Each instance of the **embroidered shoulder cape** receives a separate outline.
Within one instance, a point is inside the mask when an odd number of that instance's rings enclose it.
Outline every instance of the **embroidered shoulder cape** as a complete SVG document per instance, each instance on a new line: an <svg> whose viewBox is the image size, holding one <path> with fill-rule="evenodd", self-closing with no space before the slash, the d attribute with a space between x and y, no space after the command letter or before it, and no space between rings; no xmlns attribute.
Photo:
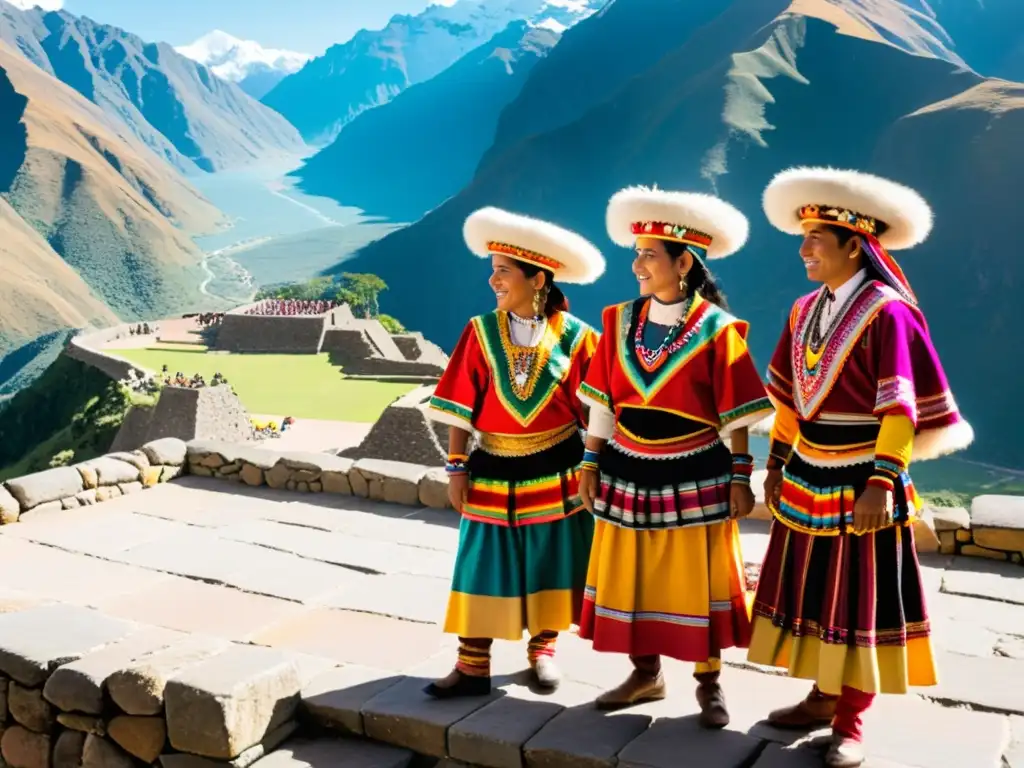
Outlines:
<svg viewBox="0 0 1024 768"><path fill-rule="evenodd" d="M797 299L768 369L768 390L778 411L789 410L788 418L808 422L822 418L881 417L890 414L903 414L912 422L916 435L913 457L921 461L959 448L957 441L969 427L964 422L949 387L948 381L930 336L925 318L918 308L906 302L890 287L878 281L865 281L835 328L818 351L808 348L815 305L821 294L820 290Z"/></svg>
<svg viewBox="0 0 1024 768"><path fill-rule="evenodd" d="M464 330L429 403L429 410L435 419L473 431L510 435L542 433L573 423L583 423L583 408L574 394L587 371L597 345L598 335L590 326L569 313L559 312L549 318L543 337L535 349L534 361L522 386L516 382L513 372L513 359L517 349L512 342L508 312L496 311L472 318Z"/></svg>
<svg viewBox="0 0 1024 768"><path fill-rule="evenodd" d="M588 373L579 390L581 400L619 412L624 407L659 409L720 429L742 427L763 419L771 413L772 406L747 348L748 324L698 295L694 300L676 340L653 366L646 363L636 349L636 337L641 336L648 298L642 298L606 308L602 316L602 335Z"/></svg>

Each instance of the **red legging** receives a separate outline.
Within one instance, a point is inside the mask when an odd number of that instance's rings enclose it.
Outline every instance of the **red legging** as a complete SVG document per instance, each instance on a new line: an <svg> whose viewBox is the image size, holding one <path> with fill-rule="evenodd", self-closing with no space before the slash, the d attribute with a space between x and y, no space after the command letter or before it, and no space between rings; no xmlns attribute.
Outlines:
<svg viewBox="0 0 1024 768"><path fill-rule="evenodd" d="M833 721L833 731L847 738L860 742L863 735L862 731L863 723L861 717L873 702L875 695L870 693L866 693L844 685L838 701Z"/></svg>

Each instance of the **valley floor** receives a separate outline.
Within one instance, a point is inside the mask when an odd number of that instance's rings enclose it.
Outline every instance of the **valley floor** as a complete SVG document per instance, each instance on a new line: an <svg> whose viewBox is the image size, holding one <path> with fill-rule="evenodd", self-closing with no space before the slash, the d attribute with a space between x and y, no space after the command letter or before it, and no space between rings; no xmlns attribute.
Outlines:
<svg viewBox="0 0 1024 768"><path fill-rule="evenodd" d="M526 644L496 643L497 692L490 698L445 702L429 701L420 690L429 679L448 672L455 658L455 639L440 632L459 529L453 512L392 506L344 496L293 494L190 477L90 507L48 514L0 528L0 556L6 574L0 592L0 612L27 610L44 601L93 607L106 615L185 632L272 647L294 654L307 681L303 704L317 722L369 731L370 737L439 758L446 748L454 759L439 765L630 766L649 768L799 768L820 765L811 740L771 729L761 721L770 709L792 703L807 693L808 684L747 664L742 651L727 652L723 679L733 723L722 733L699 730L690 665L668 663L669 699L610 716L597 712L590 703L601 691L620 682L629 669L626 658L596 654L572 634L559 639L559 659L567 680L556 694L541 697L523 684ZM1024 574L1019 567L977 559L927 556L923 561L942 683L905 697L881 697L866 719L868 746L878 768L993 768L1022 765L1024 748ZM330 737L314 742L294 741L260 763L260 768L359 764L367 768L407 766L409 753ZM747 562L759 562L767 542L767 524L746 520L741 538Z"/></svg>

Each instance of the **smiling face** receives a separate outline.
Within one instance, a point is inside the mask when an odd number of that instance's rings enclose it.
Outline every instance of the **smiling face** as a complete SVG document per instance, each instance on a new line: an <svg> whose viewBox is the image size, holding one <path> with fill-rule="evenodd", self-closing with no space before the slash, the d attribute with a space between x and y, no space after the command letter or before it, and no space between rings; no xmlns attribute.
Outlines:
<svg viewBox="0 0 1024 768"><path fill-rule="evenodd" d="M861 266L859 238L852 236L844 243L838 233L826 225L815 222L809 222L804 225L804 239L799 251L809 279L813 281L826 284L833 291L842 285L856 273Z"/></svg>
<svg viewBox="0 0 1024 768"><path fill-rule="evenodd" d="M496 297L498 310L513 312L521 317L532 317L534 296L543 285L545 279L543 274L539 273L532 278L528 278L517 261L501 254L491 254L492 274L488 282Z"/></svg>
<svg viewBox="0 0 1024 768"><path fill-rule="evenodd" d="M687 250L680 258L673 259L662 240L655 238L639 237L636 241L635 249L636 255L631 268L638 281L641 296L656 296L659 300L668 303L678 300L681 296L680 281L692 266L692 257Z"/></svg>

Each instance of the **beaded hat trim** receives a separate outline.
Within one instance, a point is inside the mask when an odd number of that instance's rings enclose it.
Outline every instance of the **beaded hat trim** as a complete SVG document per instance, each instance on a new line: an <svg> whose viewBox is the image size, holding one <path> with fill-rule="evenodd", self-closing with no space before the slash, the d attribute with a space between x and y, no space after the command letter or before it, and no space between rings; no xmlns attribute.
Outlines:
<svg viewBox="0 0 1024 768"><path fill-rule="evenodd" d="M632 222L631 227L633 235L637 237L649 237L657 239L668 240L696 246L706 250L711 244L713 240L712 236L689 227L665 222L648 221Z"/></svg>
<svg viewBox="0 0 1024 768"><path fill-rule="evenodd" d="M864 234L876 235L879 222L874 218L849 209L823 204L808 204L798 209L797 214L801 222L818 222L842 226Z"/></svg>
<svg viewBox="0 0 1024 768"><path fill-rule="evenodd" d="M487 243L487 248L489 252L506 256L521 261L527 262L552 271L556 271L564 268L565 264L557 260L534 251L509 244L492 241Z"/></svg>

